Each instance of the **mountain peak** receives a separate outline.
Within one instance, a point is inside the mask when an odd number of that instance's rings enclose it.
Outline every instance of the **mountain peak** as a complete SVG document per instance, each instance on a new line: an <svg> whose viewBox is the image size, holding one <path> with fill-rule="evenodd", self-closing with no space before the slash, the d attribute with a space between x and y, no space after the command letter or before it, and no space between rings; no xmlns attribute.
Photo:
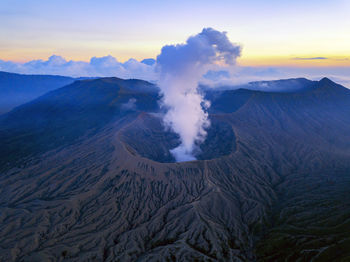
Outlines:
<svg viewBox="0 0 350 262"><path fill-rule="evenodd" d="M322 78L319 82L319 83L326 84L335 84L335 82L334 82L328 78L326 77Z"/></svg>
<svg viewBox="0 0 350 262"><path fill-rule="evenodd" d="M326 94L327 96L332 95L339 96L343 97L345 93L346 95L350 94L350 90L343 86L334 82L328 78L326 77L325 77L318 81L314 90L315 93L320 94Z"/></svg>
<svg viewBox="0 0 350 262"><path fill-rule="evenodd" d="M330 79L326 77L322 78L318 83L320 88L321 87L332 88L332 89L334 88L347 89L341 85L336 83Z"/></svg>

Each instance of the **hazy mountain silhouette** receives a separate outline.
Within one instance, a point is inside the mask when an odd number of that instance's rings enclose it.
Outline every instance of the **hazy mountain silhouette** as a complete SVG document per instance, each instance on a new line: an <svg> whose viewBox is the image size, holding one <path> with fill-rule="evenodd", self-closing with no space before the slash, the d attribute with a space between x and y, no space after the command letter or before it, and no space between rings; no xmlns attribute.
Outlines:
<svg viewBox="0 0 350 262"><path fill-rule="evenodd" d="M154 85L140 80L124 80L115 78L78 81L44 95L0 117L0 247L0 258L5 261L272 261L345 261L350 258L350 193L350 91L326 78L320 81L298 80L283 80L284 85L289 86L288 91L227 90L207 91L206 96L212 103L209 113L211 124L206 141L197 148L198 161L175 163L169 150L179 145L178 136L162 127L158 90ZM278 82L268 83L264 86L278 86Z"/></svg>
<svg viewBox="0 0 350 262"><path fill-rule="evenodd" d="M305 78L292 78L288 79L284 79L267 81L259 81L249 82L245 84L231 85L224 85L218 86L214 88L210 86L204 85L200 85L200 89L205 93L214 91L215 92L220 90L222 91L243 89L256 91L286 93L300 92L312 89L318 84L318 81L312 81Z"/></svg>
<svg viewBox="0 0 350 262"><path fill-rule="evenodd" d="M74 78L60 76L40 75L27 75L11 73L3 72L0 71L0 114L6 113L15 107L32 100L44 94L49 91L62 87L75 81Z"/></svg>
<svg viewBox="0 0 350 262"><path fill-rule="evenodd" d="M270 81L259 81L251 82L247 84L241 86L239 87L251 90L263 91L274 92L292 92L303 91L307 90L312 89L317 85L317 81L311 81L307 79L303 78L296 78L294 79L286 79Z"/></svg>

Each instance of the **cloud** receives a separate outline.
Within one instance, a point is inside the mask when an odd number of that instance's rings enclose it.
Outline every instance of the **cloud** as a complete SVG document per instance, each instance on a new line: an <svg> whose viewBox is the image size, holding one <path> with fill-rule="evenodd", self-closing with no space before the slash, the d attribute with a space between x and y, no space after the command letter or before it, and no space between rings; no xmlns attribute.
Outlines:
<svg viewBox="0 0 350 262"><path fill-rule="evenodd" d="M205 79L208 79L212 81L221 81L223 79L229 79L230 77L230 73L228 71L222 70L214 71L216 70L209 70L208 72L203 75L204 80Z"/></svg>
<svg viewBox="0 0 350 262"><path fill-rule="evenodd" d="M121 105L121 109L124 111L133 111L137 109L137 105L136 104L137 100L135 98L131 98L128 100L129 101Z"/></svg>
<svg viewBox="0 0 350 262"><path fill-rule="evenodd" d="M296 60L326 60L330 58L325 57L295 57L291 59Z"/></svg>
<svg viewBox="0 0 350 262"><path fill-rule="evenodd" d="M114 76L122 78L138 78L148 80L156 80L156 74L154 69L155 65L151 65L140 62L134 59L130 59L123 63L117 61L117 59L111 56L97 57L92 57L89 62L79 61L67 60L60 56L53 55L47 59L49 60L33 60L23 64L9 61L4 61L0 60L0 70L10 72L26 74L48 74L69 76L76 77L80 77L84 76L91 77L107 77Z"/></svg>
<svg viewBox="0 0 350 262"><path fill-rule="evenodd" d="M245 84L254 81L264 81L293 78L307 78L311 80L319 80L325 77L327 77L338 83L350 88L350 67L336 67L332 66L326 67L307 67L285 66L275 66L273 67L265 66L247 67L241 66L236 66L235 68L226 74L215 74L214 77L209 77L208 73L206 77L201 79L200 84L215 88L225 86L235 86ZM228 73L230 77L226 77Z"/></svg>
<svg viewBox="0 0 350 262"><path fill-rule="evenodd" d="M144 59L140 62L143 63L144 63L144 64L152 66L153 65L156 63L156 60L152 58L147 58L149 59Z"/></svg>
<svg viewBox="0 0 350 262"><path fill-rule="evenodd" d="M220 32L210 28L205 28L198 34L187 39L186 43L174 45L167 45L162 48L161 53L157 56L156 67L159 77L158 85L159 85L163 98L162 102L167 111L163 120L166 126L170 128L180 136L181 144L170 151L178 161L187 161L196 159L193 153L197 144L203 142L206 136L205 128L210 125L207 112L205 110L210 106L209 102L204 99L198 90L198 84L204 74L211 70L215 69L219 63L221 68L233 66L241 52L241 47L230 42L225 32Z"/></svg>
<svg viewBox="0 0 350 262"><path fill-rule="evenodd" d="M89 62L69 60L57 55L53 55L46 60L33 60L26 63L19 63L0 60L0 71L27 74L48 74L78 77L109 77L113 76L123 78L137 78L145 80L154 81L159 78L159 72L156 72L157 65L154 59L145 59L140 62L134 59L130 59L123 63L111 56L97 57L92 57ZM203 73L203 77L200 79L200 83L206 85L214 87L226 85L233 85L247 83L251 81L274 80L284 78L292 78L303 77L315 80L325 77L331 78L333 80L350 88L350 66L344 66L301 67L291 66L241 66L237 65L232 67L221 66L220 64L212 64L207 72ZM327 58L338 61L345 61L350 60L347 58Z"/></svg>

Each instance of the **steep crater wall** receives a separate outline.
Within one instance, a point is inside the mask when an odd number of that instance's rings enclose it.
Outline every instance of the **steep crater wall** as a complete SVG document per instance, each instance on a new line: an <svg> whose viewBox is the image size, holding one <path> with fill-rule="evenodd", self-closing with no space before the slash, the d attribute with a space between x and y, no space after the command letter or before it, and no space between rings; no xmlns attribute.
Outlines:
<svg viewBox="0 0 350 262"><path fill-rule="evenodd" d="M163 163L168 163L175 162L175 159L169 151L180 144L179 136L171 131L164 128L161 118L150 114L142 113L137 120L122 130L121 135L122 140L131 154L139 156ZM211 124L207 131L207 138L203 143L199 144L195 152L195 154L198 160L208 160L222 157L230 154L236 150L236 142L235 134L230 124L221 120L212 117L210 118Z"/></svg>

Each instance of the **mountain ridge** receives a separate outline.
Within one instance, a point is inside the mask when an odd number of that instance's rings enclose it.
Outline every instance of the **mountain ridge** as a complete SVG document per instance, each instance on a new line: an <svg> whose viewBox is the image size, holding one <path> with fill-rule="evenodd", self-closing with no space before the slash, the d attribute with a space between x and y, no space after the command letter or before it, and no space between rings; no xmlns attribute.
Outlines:
<svg viewBox="0 0 350 262"><path fill-rule="evenodd" d="M74 78L61 76L47 75L27 75L12 73L4 72L0 71L0 114L6 113L15 107L36 98L41 95L51 90L53 90L71 83L75 80Z"/></svg>

